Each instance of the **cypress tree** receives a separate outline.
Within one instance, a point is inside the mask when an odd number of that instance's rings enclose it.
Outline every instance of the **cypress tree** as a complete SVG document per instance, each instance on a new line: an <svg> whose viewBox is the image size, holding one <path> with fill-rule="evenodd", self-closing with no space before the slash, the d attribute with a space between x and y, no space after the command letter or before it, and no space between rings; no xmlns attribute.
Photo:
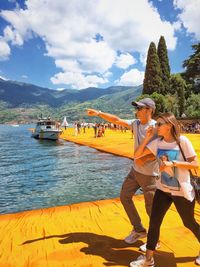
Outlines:
<svg viewBox="0 0 200 267"><path fill-rule="evenodd" d="M178 115L180 116L184 113L185 109L185 90L187 87L185 80L182 78L180 74L176 74L172 75L170 83L171 85L171 89L170 93L175 95L177 99L178 105Z"/></svg>
<svg viewBox="0 0 200 267"><path fill-rule="evenodd" d="M186 70L185 73L188 79L192 78L192 80L195 76L200 74L200 43L197 44L193 45L192 46L193 51L194 49L194 53L188 59L183 62L183 67L187 69Z"/></svg>
<svg viewBox="0 0 200 267"><path fill-rule="evenodd" d="M193 45L192 46L193 51L194 49L194 53L188 59L183 62L183 67L187 69L186 70L184 74L185 78L186 78L187 82L191 83L193 88L193 91L199 93L200 91L200 84L199 82L195 84L195 79L200 79L200 43L197 44Z"/></svg>
<svg viewBox="0 0 200 267"><path fill-rule="evenodd" d="M186 103L185 98L185 90L183 85L181 86L180 87L178 93L179 99L178 97L179 112L179 116L182 116L183 112L184 114L185 108L185 101Z"/></svg>
<svg viewBox="0 0 200 267"><path fill-rule="evenodd" d="M167 48L165 40L163 36L161 36L158 45L157 52L159 59L162 75L163 88L163 92L160 93L165 94L167 94L169 90L170 80L170 68L168 56Z"/></svg>
<svg viewBox="0 0 200 267"><path fill-rule="evenodd" d="M154 92L155 92L159 93L163 91L162 75L160 65L159 59L157 54L156 47L154 42L151 42L148 51L147 60L145 72L145 75L143 83L143 94L151 94Z"/></svg>

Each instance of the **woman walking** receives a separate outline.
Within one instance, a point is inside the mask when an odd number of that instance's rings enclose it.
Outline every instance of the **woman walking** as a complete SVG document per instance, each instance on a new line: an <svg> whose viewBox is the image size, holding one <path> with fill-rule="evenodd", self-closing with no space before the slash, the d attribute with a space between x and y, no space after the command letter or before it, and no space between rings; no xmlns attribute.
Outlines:
<svg viewBox="0 0 200 267"><path fill-rule="evenodd" d="M174 115L170 113L164 113L158 117L157 121L156 128L150 127L143 141L135 152L135 160L139 159L142 163L141 158L149 154L153 154L157 158L158 164L157 166L160 170L161 175L157 181L157 189L154 197L147 239L147 247L146 255L141 255L137 260L130 263L130 267L138 267L155 266L153 255L157 243L159 238L161 224L166 213L173 202L183 222L184 226L191 230L200 243L200 226L196 221L194 217L194 205L195 207L194 191L190 181L190 175L189 170L198 168L197 156L191 143L185 136L180 135L180 127ZM151 142L150 141L155 133L155 129L157 132L159 137ZM198 265L200 265L200 253L194 262ZM184 160L185 157L187 161Z"/></svg>

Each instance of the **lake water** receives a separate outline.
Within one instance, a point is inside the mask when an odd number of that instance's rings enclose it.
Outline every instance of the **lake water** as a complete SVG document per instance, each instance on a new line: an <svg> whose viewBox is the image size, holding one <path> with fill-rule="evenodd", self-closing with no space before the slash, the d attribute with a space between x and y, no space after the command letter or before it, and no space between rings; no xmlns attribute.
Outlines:
<svg viewBox="0 0 200 267"><path fill-rule="evenodd" d="M21 125L18 127L14 127L7 125L0 125L0 213L11 213L21 211L69 204L118 197L123 180L130 169L131 165L131 160L106 153L103 153L91 148L74 144L69 142L63 141L56 142L52 141L41 141L31 138L31 132L27 129L34 125Z"/></svg>

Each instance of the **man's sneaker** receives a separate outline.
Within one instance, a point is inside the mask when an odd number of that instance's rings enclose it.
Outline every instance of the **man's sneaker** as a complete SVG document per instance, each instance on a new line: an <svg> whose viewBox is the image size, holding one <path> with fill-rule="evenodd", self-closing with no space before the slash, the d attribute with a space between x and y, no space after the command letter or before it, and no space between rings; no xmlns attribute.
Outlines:
<svg viewBox="0 0 200 267"><path fill-rule="evenodd" d="M133 244L134 243L138 240L142 238L145 238L147 236L147 232L146 231L140 232L136 232L134 229L130 234L130 235L125 238L124 241L129 244Z"/></svg>
<svg viewBox="0 0 200 267"><path fill-rule="evenodd" d="M140 251L145 252L146 252L147 248L146 247L147 244L146 243L142 245L139 247L139 249ZM159 241L156 245L156 246L155 250L159 249L161 245L160 246L160 242Z"/></svg>
<svg viewBox="0 0 200 267"><path fill-rule="evenodd" d="M146 256L142 255L138 257L136 261L132 261L130 264L130 267L155 267L154 259L152 258L150 258L152 259L147 261Z"/></svg>
<svg viewBox="0 0 200 267"><path fill-rule="evenodd" d="M197 258L195 260L195 264L200 265L200 251L199 254Z"/></svg>

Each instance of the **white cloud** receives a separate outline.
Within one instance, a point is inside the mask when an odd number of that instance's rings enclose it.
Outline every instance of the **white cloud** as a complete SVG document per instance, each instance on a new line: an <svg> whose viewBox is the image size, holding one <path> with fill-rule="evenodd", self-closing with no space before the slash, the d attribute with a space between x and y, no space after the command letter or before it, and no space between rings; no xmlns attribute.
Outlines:
<svg viewBox="0 0 200 267"><path fill-rule="evenodd" d="M144 52L149 45L150 41L158 41L160 35L164 35L169 49L174 49L176 44L176 38L174 38L174 32L173 25L166 21L162 21L158 12L147 0L125 0L127 1L119 0L114 1L101 0L97 10L99 11L98 22L102 24L102 30L101 34L103 35L105 40L115 49L123 51L133 51Z"/></svg>
<svg viewBox="0 0 200 267"><path fill-rule="evenodd" d="M9 58L11 51L9 46L4 40L0 38L0 61L7 60Z"/></svg>
<svg viewBox="0 0 200 267"><path fill-rule="evenodd" d="M146 66L147 56L148 51L145 52L140 54L140 61L144 67Z"/></svg>
<svg viewBox="0 0 200 267"><path fill-rule="evenodd" d="M103 77L106 78L112 77L113 75L111 71L105 71L107 72L103 73Z"/></svg>
<svg viewBox="0 0 200 267"><path fill-rule="evenodd" d="M105 78L98 77L97 75L88 75L86 76L80 73L67 72L65 73L62 72L58 73L51 78L52 83L55 84L61 84L72 85L72 88L77 89L83 89L89 87L95 87L99 84L103 84L108 82L109 81Z"/></svg>
<svg viewBox="0 0 200 267"><path fill-rule="evenodd" d="M18 7L13 11L2 10L0 15L12 25L5 29L3 38L9 43L13 45L22 45L24 41L35 36L39 36L44 42L46 49L46 55L53 58L57 67L61 69L51 80L58 83L61 80L75 87L80 84L86 84L90 86L101 84L108 81L104 78L100 78L105 73L111 71L112 66L116 66L124 69L135 63L131 53L136 52L143 54L146 52L151 41L157 42L162 34L165 38L168 49L175 49L176 42L174 25L169 22L161 20L160 16L157 11L148 0L94 0L90 1L86 0L75 0L71 1L59 0L54 1L50 0L26 0L26 9L21 9ZM73 80L68 73L74 73L80 82ZM102 40L94 40L97 35L102 36ZM119 51L122 55L120 57L116 56ZM87 77L95 77L93 80ZM65 78L57 78L61 76ZM66 80L67 76L69 80Z"/></svg>
<svg viewBox="0 0 200 267"><path fill-rule="evenodd" d="M25 41L29 36L30 39L31 35L31 30L30 20L32 18L28 18L26 15L26 11L25 11L21 9L15 9L14 11L8 10L2 10L0 14L1 14L1 16L11 24L13 29L17 31L16 32L23 37Z"/></svg>
<svg viewBox="0 0 200 267"><path fill-rule="evenodd" d="M126 72L122 75L118 81L116 81L117 84L127 86L137 86L142 84L143 82L144 76L144 72L142 71L137 70L139 69L131 69L130 71Z"/></svg>
<svg viewBox="0 0 200 267"><path fill-rule="evenodd" d="M4 40L8 42L8 41L12 41L10 42L14 45L18 45L20 46L24 44L22 43L24 43L22 38L18 32L14 30L9 26L6 26L6 27L3 32L4 32Z"/></svg>
<svg viewBox="0 0 200 267"><path fill-rule="evenodd" d="M177 32L177 30L181 30L181 22L179 21L177 21L173 23L174 28Z"/></svg>
<svg viewBox="0 0 200 267"><path fill-rule="evenodd" d="M197 40L200 40L200 29L199 25L200 21L200 1L198 0L174 0L174 6L179 9L181 10L181 12L178 16L184 27L187 29L188 33L194 33L195 36Z"/></svg>
<svg viewBox="0 0 200 267"><path fill-rule="evenodd" d="M29 77L26 75L22 75L23 80L24 79L27 79Z"/></svg>
<svg viewBox="0 0 200 267"><path fill-rule="evenodd" d="M116 56L116 52L108 46L108 44L104 42L97 42L92 39L87 42L72 42L70 47L67 46L65 50L64 47L58 48L48 47L48 55L58 59L56 61L56 65L64 70L69 70L71 67L79 72L79 71L88 72L88 73L93 72L98 72L102 73L111 68Z"/></svg>
<svg viewBox="0 0 200 267"><path fill-rule="evenodd" d="M121 55L117 57L116 62L117 63L115 63L117 67L124 69L126 69L131 65L135 64L137 62L135 58L130 54L129 53L125 53L123 54L119 54Z"/></svg>
<svg viewBox="0 0 200 267"><path fill-rule="evenodd" d="M73 59L75 60L70 59L66 60L68 59L59 59L55 61L56 66L60 68L66 72L68 71L80 73L79 72L81 73L81 68L80 70L79 63L78 64L77 60Z"/></svg>

